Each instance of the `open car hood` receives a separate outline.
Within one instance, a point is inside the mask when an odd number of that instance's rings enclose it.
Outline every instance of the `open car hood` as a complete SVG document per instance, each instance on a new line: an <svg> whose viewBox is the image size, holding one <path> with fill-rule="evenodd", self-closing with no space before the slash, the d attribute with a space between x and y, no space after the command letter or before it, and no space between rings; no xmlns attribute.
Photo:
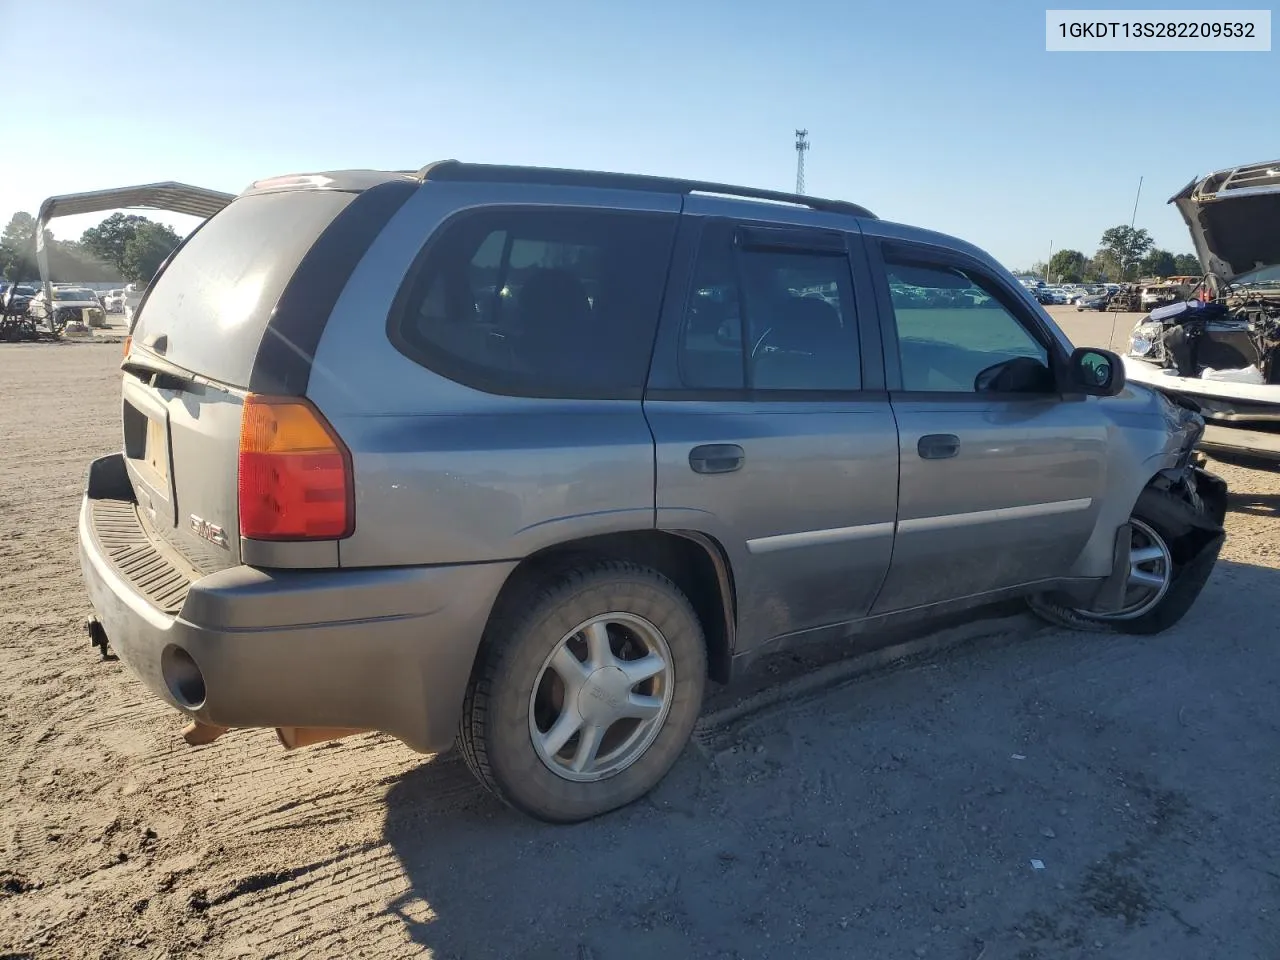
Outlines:
<svg viewBox="0 0 1280 960"><path fill-rule="evenodd" d="M1188 226L1197 255L1204 271L1227 281L1250 270L1280 263L1280 159L1222 170L1191 182L1169 201L1177 206Z"/></svg>

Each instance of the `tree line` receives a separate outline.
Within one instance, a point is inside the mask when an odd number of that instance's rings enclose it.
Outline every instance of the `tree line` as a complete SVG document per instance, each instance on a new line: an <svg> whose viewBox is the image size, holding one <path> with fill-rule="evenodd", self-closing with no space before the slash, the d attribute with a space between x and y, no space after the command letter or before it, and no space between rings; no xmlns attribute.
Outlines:
<svg viewBox="0 0 1280 960"><path fill-rule="evenodd" d="M117 212L84 232L78 240L57 240L47 228L44 237L48 257L49 279L54 282L79 282L148 283L164 260L180 242L180 238L172 228L144 217ZM35 249L36 218L25 211L13 215L0 237L0 276L11 281L33 281L40 278Z"/></svg>
<svg viewBox="0 0 1280 960"><path fill-rule="evenodd" d="M1047 264L1043 261L1036 262L1027 272L1060 283L1099 282L1127 282L1143 277L1199 276L1202 267L1194 254L1175 254L1155 247L1154 241L1146 229L1121 225L1108 229L1103 233L1097 250L1091 258L1078 250L1065 249L1054 252Z"/></svg>

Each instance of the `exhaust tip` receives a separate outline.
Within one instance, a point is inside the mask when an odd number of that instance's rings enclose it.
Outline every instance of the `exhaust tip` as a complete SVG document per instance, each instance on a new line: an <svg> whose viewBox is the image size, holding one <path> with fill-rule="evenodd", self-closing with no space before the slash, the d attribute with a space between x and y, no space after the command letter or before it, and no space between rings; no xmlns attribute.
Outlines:
<svg viewBox="0 0 1280 960"><path fill-rule="evenodd" d="M161 670L163 678L170 693L179 705L190 710L197 710L205 704L206 690L205 680L199 667L189 653L180 647L171 644L164 649L161 656Z"/></svg>

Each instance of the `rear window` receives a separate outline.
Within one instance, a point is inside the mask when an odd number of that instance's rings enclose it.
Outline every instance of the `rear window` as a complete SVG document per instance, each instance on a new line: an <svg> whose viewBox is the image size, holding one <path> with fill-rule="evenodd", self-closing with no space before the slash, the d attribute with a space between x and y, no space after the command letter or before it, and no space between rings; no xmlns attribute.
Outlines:
<svg viewBox="0 0 1280 960"><path fill-rule="evenodd" d="M464 214L446 224L427 247L398 298L389 329L392 340L405 355L451 379L488 392L537 397L639 399L646 379L676 224L675 215L565 208L504 208Z"/></svg>
<svg viewBox="0 0 1280 960"><path fill-rule="evenodd" d="M356 195L334 191L295 191L239 197L196 230L153 284L133 332L134 342L145 343L149 336L167 334L166 359L194 372L233 386L247 387L259 346L272 311L299 264L316 239Z"/></svg>

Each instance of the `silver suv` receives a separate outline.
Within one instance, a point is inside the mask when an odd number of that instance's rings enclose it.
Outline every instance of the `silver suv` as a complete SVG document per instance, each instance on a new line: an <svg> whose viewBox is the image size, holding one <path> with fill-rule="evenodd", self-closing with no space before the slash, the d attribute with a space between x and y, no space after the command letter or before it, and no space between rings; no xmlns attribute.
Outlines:
<svg viewBox="0 0 1280 960"><path fill-rule="evenodd" d="M580 821L640 798L665 775L689 739L708 678L723 683L758 654L1022 595L1055 623L1148 634L1178 621L1200 592L1222 545L1226 485L1191 463L1202 417L1152 390L1127 384L1114 353L1074 348L1020 284L981 250L947 236L885 222L854 204L713 184L624 175L444 162L415 173L338 172L259 181L204 223L160 271L140 307L123 365L123 450L92 463L78 529L95 639L190 720L188 740L204 743L229 727L276 727L286 747L378 729L425 753L459 746L480 781L515 808L548 821Z"/></svg>

